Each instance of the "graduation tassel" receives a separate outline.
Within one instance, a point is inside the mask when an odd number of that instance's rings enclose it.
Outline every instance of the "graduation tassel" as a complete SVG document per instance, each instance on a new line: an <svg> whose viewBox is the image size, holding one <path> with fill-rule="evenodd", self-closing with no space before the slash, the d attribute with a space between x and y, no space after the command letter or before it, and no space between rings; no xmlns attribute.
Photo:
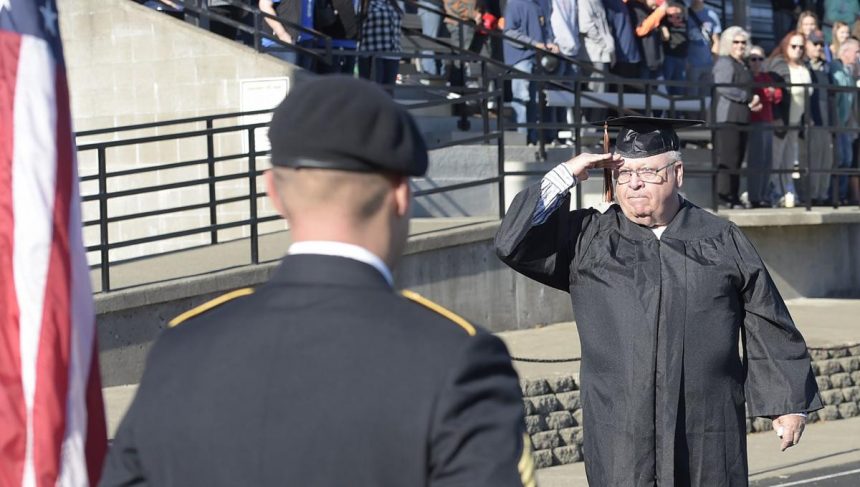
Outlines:
<svg viewBox="0 0 860 487"><path fill-rule="evenodd" d="M604 168L603 174L604 178L604 201L608 203L612 203L614 196L614 190L612 182L612 171L608 168ZM605 120L604 125L603 143L604 153L609 153L609 143L608 124Z"/></svg>

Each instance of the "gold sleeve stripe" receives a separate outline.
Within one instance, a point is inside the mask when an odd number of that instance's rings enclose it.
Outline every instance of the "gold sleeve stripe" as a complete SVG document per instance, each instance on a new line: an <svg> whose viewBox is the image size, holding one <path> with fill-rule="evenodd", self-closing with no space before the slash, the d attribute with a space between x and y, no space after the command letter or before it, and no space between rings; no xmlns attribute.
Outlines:
<svg viewBox="0 0 860 487"><path fill-rule="evenodd" d="M243 288L220 296L200 305L181 314L172 319L167 326L171 327L176 326L187 320L234 299L251 294L254 292L253 288Z"/></svg>
<svg viewBox="0 0 860 487"><path fill-rule="evenodd" d="M518 463L518 469L520 474L523 487L536 487L537 485L535 475L534 461L532 455L530 439L528 435L524 435L523 449L521 457Z"/></svg>
<svg viewBox="0 0 860 487"><path fill-rule="evenodd" d="M465 330L470 336L476 336L476 328L466 320L453 312L430 300L412 291L404 290L400 293L406 298L424 306L447 318L455 323Z"/></svg>

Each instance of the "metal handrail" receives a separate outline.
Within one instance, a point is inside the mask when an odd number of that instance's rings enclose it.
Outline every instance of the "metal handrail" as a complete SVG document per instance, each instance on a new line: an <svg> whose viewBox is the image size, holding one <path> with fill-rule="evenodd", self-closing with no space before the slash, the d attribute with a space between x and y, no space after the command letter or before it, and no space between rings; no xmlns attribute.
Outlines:
<svg viewBox="0 0 860 487"><path fill-rule="evenodd" d="M204 129L191 129L169 134L139 136L96 142L86 142L78 146L78 152L96 152L98 168L95 174L82 174L80 182L97 182L98 190L93 194L82 194L82 202L98 204L98 218L91 218L84 222L84 228L99 228L99 244L86 246L86 252L99 252L99 263L92 266L99 268L103 292L111 291L111 267L119 262L111 259L110 251L144 244L209 233L209 244L218 243L218 231L236 228L250 228L251 262L259 262L259 224L279 219L277 215L260 217L257 213L258 200L266 194L256 189L256 178L263 173L257 167L258 158L269 155L269 150L259 150L255 144L258 129L268 124L261 122L214 127L214 121L268 113L272 110L213 115L79 132L77 138L88 138L93 136L118 135L131 131L192 124L206 124ZM207 140L205 157L138 168L109 170L108 150L167 141L184 141L202 137ZM123 240L111 238L109 226L113 224L209 208L209 224L198 227ZM109 214L112 200L191 187L208 187L208 201L114 215ZM150 184L135 188L108 189L110 180L172 169L195 167L208 167L208 174L179 181ZM417 109L472 101L483 104L491 98L501 103L502 90L488 91L465 95L455 100L443 99L414 105L407 109ZM247 143L247 149L236 153L216 154L212 142L213 135L239 133ZM219 222L217 208L222 205L248 201L248 217L229 222ZM486 126L482 133L473 137L430 145L430 150L469 143L488 143L502 135ZM217 198L216 185L222 182L248 180L247 190L244 195ZM490 180L469 182L416 191L416 196L426 195L489 184L498 184L501 180L497 177ZM217 175L215 169L220 162L247 160L247 170Z"/></svg>
<svg viewBox="0 0 860 487"><path fill-rule="evenodd" d="M149 129L193 123L206 125L206 129L193 129L158 136L137 136L124 139L84 143L79 146L79 151L95 151L98 157L98 174L81 176L83 182L98 182L98 193L83 195L84 202L99 204L99 218L86 220L85 227L99 227L99 244L87 246L87 251L101 253L100 268L103 290L110 291L110 267L117 263L109 258L111 250L187 236L210 233L209 244L218 243L218 231L246 226L251 232L251 262L259 262L259 223L276 220L277 216L260 217L256 212L259 199L265 195L256 188L256 178L263 172L257 168L258 159L269 154L267 150L259 150L255 144L258 129L267 125L263 122L214 127L215 120L239 119L250 114L265 114L271 110L205 116L82 132L76 135L83 138L95 135L119 134L136 129ZM574 93L576 117L573 124L509 124L502 115L496 119L497 127L492 131L486 124L483 132L472 137L435 144L431 149L466 144L496 142L498 173L492 177L415 191L417 197L494 184L498 189L500 213L504 211L505 180L507 176L540 174L532 171L506 171L504 166L505 156L505 130L518 127L551 128L573 128L576 132L577 153L582 150L581 129L587 126L582 120L581 100L588 96L582 89L581 78L568 84L557 76L503 71L494 78L497 87L505 80L520 77L547 83L556 83L559 88ZM206 157L140 168L109 170L108 149L169 140L182 140L207 137ZM112 224L209 208L209 224L189 229L119 241L110 238L108 226ZM157 210L150 209L119 215L109 215L110 202L118 198L177 189L208 186L209 194L206 202L182 204ZM189 180L149 185L132 189L108 190L108 181L115 178L193 166L207 167L209 173ZM444 99L416 104L408 108L415 109L461 103L495 101L502 107L502 89L471 92L457 99ZM247 150L229 154L216 154L211 139L213 135L235 133L247 138ZM218 209L220 205L248 201L248 217L229 222L218 222ZM217 183L247 179L248 188L245 194L218 199L215 189ZM860 89L811 83L807 85L806 98L809 105L810 89L827 89L830 93L849 92L854 94L854 109L859 113ZM728 170L689 167L687 174L715 177L720 174L748 175L753 171L746 169ZM803 177L813 174L821 174L860 176L860 171L853 169L812 169L805 164L799 169ZM247 160L248 169L216 176L215 169L219 163L232 160ZM856 133L858 129L850 127L812 127L808 119L802 124L785 127L790 130L829 130L833 133L849 132ZM624 85L639 84L649 86L666 83L653 80L622 80L613 78L606 83L618 83L622 91ZM716 130L722 127L710 118L708 122L697 130ZM657 96L656 90L646 90L646 97ZM717 89L732 84L714 84L711 92ZM625 112L623 92L619 109ZM753 84L752 86L771 86L775 84ZM784 173L790 170L774 171Z"/></svg>
<svg viewBox="0 0 860 487"><path fill-rule="evenodd" d="M239 8L254 15L254 27L252 28L245 24L219 14L210 10L205 0L172 0L182 5L186 11L190 11L192 15L210 20L215 20L254 36L254 47L258 52L262 52L261 39L265 38L288 50L302 53L330 62L332 58L332 38L324 33L289 20L263 12L259 8L249 6L238 0L226 0L231 6ZM262 29L262 19L269 19L277 21L286 27L301 31L321 41L323 45L322 53L314 49L310 49L299 44L285 42L275 36L270 35Z"/></svg>
<svg viewBox="0 0 860 487"><path fill-rule="evenodd" d="M798 188L806 194L806 209L811 211L810 182L809 176L813 174L850 175L857 177L860 173L859 169L841 169L835 166L830 169L813 169L809 167L808 157L799 161L799 167L784 169L768 169L771 174L798 174L801 180ZM752 83L747 86L754 88L764 86L774 86L786 89L792 86L805 86L805 112L810 113L811 94L812 90L823 90L832 94L840 92L849 92L854 94L854 113L860 113L860 91L855 87L842 87L825 83L794 84L784 83ZM574 88L560 87L576 93L575 122L571 124L565 123L549 123L539 120L533 123L514 124L515 127L540 129L573 128L576 132L576 153L581 151L580 129L589 125L581 122L582 113L579 103L581 96L579 83L574 83ZM716 186L718 174L748 175L759 171L746 168L728 169L715 167L712 153L712 167L704 169L696 168L688 168L685 173L695 175L706 175L712 177L712 198L711 207L715 212L719 209ZM832 123L827 126L816 126L812 124L811 117L807 116L800 125L772 126L764 130L781 130L802 131L807 147L807 154L810 153L810 138L808 134L813 130L827 130L833 133L849 132L857 133L859 129L855 127L837 127ZM695 132L704 130L712 133L711 139L705 142L713 141L713 133L720 128L731 126L743 132L761 128L749 126L719 123L714 122L713 116L717 99L714 95L717 88L735 86L729 83L722 84L711 84L711 106L709 110L701 110L710 114L704 125L686 130ZM659 80L639 79L629 79L619 83L615 79L622 91L624 85L633 84L656 86L671 84L683 86L694 86L691 82L667 82ZM500 75L501 79L525 78L536 81L551 79L551 75L530 75L523 73L507 73ZM619 110L625 113L652 115L652 110L649 106L644 113L628 110L622 103ZM839 208L839 202L832 184L834 192L831 196L832 207ZM543 139L540 139L540 153L545 157ZM646 96L655 96L654 90L646 90ZM525 172L529 175L540 175L540 172ZM619 102L623 102L623 96L619 91ZM833 144L834 160L837 146ZM827 101L832 104L833 100L830 96ZM544 110L538 109L539 115ZM538 135L543 135L541 130Z"/></svg>

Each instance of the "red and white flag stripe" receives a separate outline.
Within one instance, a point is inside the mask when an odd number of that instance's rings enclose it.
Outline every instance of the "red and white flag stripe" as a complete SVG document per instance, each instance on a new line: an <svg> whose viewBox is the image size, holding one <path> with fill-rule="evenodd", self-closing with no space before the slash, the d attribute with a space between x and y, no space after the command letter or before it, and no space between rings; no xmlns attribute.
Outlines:
<svg viewBox="0 0 860 487"><path fill-rule="evenodd" d="M77 173L65 70L56 58L57 48L48 38L0 29L0 426L0 486L84 486L97 484L106 447L105 425L99 378L93 304L83 243Z"/></svg>

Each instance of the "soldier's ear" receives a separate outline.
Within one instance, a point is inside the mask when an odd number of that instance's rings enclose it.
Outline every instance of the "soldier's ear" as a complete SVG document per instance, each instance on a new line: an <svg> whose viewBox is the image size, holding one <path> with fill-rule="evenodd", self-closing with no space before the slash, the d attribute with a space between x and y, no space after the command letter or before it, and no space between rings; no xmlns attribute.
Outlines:
<svg viewBox="0 0 860 487"><path fill-rule="evenodd" d="M404 217L409 215L411 204L411 190L409 180L409 178L405 176L396 176L392 183L393 185L393 190L396 214L400 217Z"/></svg>
<svg viewBox="0 0 860 487"><path fill-rule="evenodd" d="M283 218L288 219L287 211L282 199L278 190L278 184L274 173L275 169L270 169L264 173L264 180L266 188L266 192L275 209Z"/></svg>
<svg viewBox="0 0 860 487"><path fill-rule="evenodd" d="M675 166L675 172L677 183L677 187L679 188L682 186L683 182L684 168L683 163L679 161Z"/></svg>

